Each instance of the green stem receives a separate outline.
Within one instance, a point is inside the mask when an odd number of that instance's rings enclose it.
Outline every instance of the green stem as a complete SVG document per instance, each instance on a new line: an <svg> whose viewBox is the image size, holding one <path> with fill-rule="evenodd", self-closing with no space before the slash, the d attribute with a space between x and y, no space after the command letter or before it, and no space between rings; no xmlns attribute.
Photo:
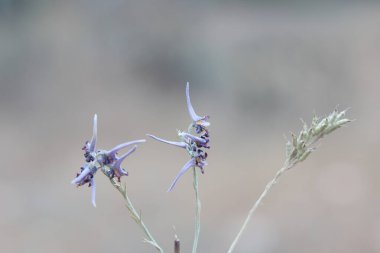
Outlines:
<svg viewBox="0 0 380 253"><path fill-rule="evenodd" d="M286 160L285 166L278 170L275 176L266 186L264 190L256 201L253 206L250 210L247 217L244 222L236 237L235 238L228 251L228 253L232 253L235 247L248 224L253 214L262 202L264 198L269 192L283 174L283 173L291 168L296 164L294 163L290 163Z"/></svg>
<svg viewBox="0 0 380 253"><path fill-rule="evenodd" d="M196 253L199 239L200 229L200 218L201 206L201 202L199 196L198 177L198 173L195 167L193 167L193 185L195 193L196 206L195 211L196 211L195 216L195 224L194 239L192 253Z"/></svg>
<svg viewBox="0 0 380 253"><path fill-rule="evenodd" d="M116 181L112 179L110 180L112 184L121 194L125 200L126 202L126 206L132 218L140 227L144 233L146 237L144 240L145 242L150 244L157 249L159 253L164 253L163 249L160 247L154 238L145 224L142 220L141 213L136 210L133 205L127 194L126 185L122 186L116 182Z"/></svg>

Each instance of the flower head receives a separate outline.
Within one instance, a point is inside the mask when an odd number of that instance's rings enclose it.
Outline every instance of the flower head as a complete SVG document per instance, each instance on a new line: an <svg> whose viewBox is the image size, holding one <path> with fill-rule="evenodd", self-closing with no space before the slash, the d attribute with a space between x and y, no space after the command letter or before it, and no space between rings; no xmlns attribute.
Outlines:
<svg viewBox="0 0 380 253"><path fill-rule="evenodd" d="M116 177L119 182L122 176L127 176L128 172L121 167L121 163L125 160L124 159L135 151L137 147L135 144L145 142L145 140L137 140L120 144L108 151L106 150L96 150L97 130L97 116L95 113L93 121L93 135L91 141L87 141L82 149L84 150L85 164L81 167L80 171L71 183L77 185L78 187L87 184L92 188L92 204L96 206L95 198L96 188L94 177L96 173L99 169L108 177L112 179ZM120 150L131 145L135 146L123 155L119 157L117 154Z"/></svg>
<svg viewBox="0 0 380 253"><path fill-rule="evenodd" d="M186 150L190 156L190 160L184 165L173 181L168 190L171 191L175 186L177 182L183 174L191 168L196 167L200 168L201 172L204 173L204 168L207 164L206 160L208 155L205 149L210 149L209 142L209 132L207 127L211 124L207 121L209 118L209 116L199 117L195 112L192 105L190 100L189 89L189 83L187 83L186 88L186 96L187 106L192 122L189 128L189 132L178 131L178 135L180 139L180 142L174 141L168 141L150 134L148 136L156 140L167 144L186 149ZM194 134L191 133L193 130Z"/></svg>

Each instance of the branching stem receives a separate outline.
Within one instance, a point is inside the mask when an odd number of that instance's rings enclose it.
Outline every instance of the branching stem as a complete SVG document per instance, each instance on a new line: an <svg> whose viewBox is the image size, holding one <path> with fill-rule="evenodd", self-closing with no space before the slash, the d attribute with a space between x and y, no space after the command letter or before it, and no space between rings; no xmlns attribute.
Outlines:
<svg viewBox="0 0 380 253"><path fill-rule="evenodd" d="M138 212L134 207L130 199L127 194L126 185L122 186L117 182L113 179L110 180L112 184L121 194L125 200L126 202L126 206L132 218L140 227L144 233L146 237L145 239L144 237L144 242L151 244L152 246L156 248L158 252L163 253L164 253L163 249L160 247L156 241L143 221L141 216L141 212Z"/></svg>

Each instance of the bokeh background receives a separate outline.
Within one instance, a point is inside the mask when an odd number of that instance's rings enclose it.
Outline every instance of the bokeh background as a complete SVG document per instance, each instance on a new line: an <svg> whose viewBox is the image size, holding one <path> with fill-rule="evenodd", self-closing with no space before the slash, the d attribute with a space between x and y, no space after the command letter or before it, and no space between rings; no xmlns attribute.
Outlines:
<svg viewBox="0 0 380 253"><path fill-rule="evenodd" d="M376 1L158 1L143 0L137 1L112 0L52 1L0 0L0 144L1 164L0 187L0 252L155 252L150 246L142 243L142 233L129 217L122 199L101 173L97 175L97 208L92 208L89 187L76 188L70 184L83 162L81 147L91 136L93 113L99 116L98 145L106 150L124 141L141 138L148 132L175 141L177 129L186 129L189 123L185 100L185 83L190 80L192 101L198 113L211 115L212 146L205 175L201 175L202 228L199 252L226 252L252 204L284 160L285 135L301 130L301 118L308 122L314 113L324 116L338 106L341 110L350 107L348 116L356 121L323 140L313 155L281 179L255 215L235 252L316 252L321 253L380 252L379 120L380 68L380 3ZM184 151L149 140L123 164L130 174L127 180L130 196L154 235L167 252L172 252L174 232L181 238L183 252L190 252L193 236L194 202L191 174L184 176L172 193L165 193L172 179L188 158Z"/></svg>

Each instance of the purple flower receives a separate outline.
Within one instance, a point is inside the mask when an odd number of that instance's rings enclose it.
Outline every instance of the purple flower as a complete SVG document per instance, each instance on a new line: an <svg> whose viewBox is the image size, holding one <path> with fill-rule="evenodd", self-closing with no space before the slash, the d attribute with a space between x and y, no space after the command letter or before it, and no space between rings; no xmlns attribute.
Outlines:
<svg viewBox="0 0 380 253"><path fill-rule="evenodd" d="M97 130L97 116L95 113L93 121L93 135L91 141L87 141L82 149L85 153L84 155L86 162L81 168L81 172L77 174L76 178L73 179L71 183L77 185L78 187L88 183L88 184L92 189L92 203L95 208L96 204L95 200L96 190L96 185L94 177L99 168L104 174L112 180L115 176L120 182L120 177L129 175L127 171L121 167L121 163L123 162L125 158L131 154L136 150L137 146L135 144L145 142L145 140L137 140L120 144L108 151L106 150L96 150ZM126 147L130 146L135 145L135 146L126 153L119 157L117 154L117 152Z"/></svg>
<svg viewBox="0 0 380 253"><path fill-rule="evenodd" d="M209 133L207 127L211 124L206 121L209 117L207 116L201 117L196 114L191 104L189 93L189 83L187 83L186 88L186 97L188 110L191 117L193 121L189 130L189 131L193 130L198 136L192 134L187 132L178 131L178 135L181 140L180 142L172 141L165 140L150 134L146 134L150 137L156 140L167 144L186 149L186 150L190 156L190 160L184 165L173 181L168 190L169 192L173 189L180 178L188 170L193 167L199 167L202 173L204 173L204 168L207 164L206 160L208 156L204 149L209 149Z"/></svg>

